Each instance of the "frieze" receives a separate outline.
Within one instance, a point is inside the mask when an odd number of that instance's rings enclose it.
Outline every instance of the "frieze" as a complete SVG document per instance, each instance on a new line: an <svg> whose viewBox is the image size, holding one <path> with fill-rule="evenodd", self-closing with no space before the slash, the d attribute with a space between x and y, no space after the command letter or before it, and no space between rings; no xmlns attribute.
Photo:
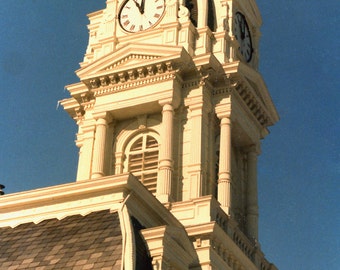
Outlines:
<svg viewBox="0 0 340 270"><path fill-rule="evenodd" d="M138 81L137 79L124 81L124 83L119 83L105 87L101 87L96 89L93 89L94 96L98 97L99 96L110 94L116 92L126 91L127 90L133 88L158 82L172 80L176 78L175 72L170 72L172 73L167 73L150 77L140 78Z"/></svg>
<svg viewBox="0 0 340 270"><path fill-rule="evenodd" d="M137 84L133 81L140 79L148 78L137 85L143 85L143 84L155 81L155 79L150 79L147 77L151 77L167 73L168 74L178 71L175 70L171 61L167 61L169 62L160 63L128 70L120 72L102 76L85 81L84 82L89 88L91 90L95 90L96 93L105 93L109 89L118 89L123 90L121 89L129 88ZM128 82L132 86L122 85L118 84L124 84ZM161 78L167 79L169 76L161 76ZM106 88L101 90L97 91L98 88Z"/></svg>

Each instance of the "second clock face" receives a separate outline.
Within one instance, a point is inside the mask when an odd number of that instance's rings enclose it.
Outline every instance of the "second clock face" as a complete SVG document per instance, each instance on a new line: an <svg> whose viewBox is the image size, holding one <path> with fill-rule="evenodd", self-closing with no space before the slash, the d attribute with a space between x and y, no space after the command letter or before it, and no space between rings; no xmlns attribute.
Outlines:
<svg viewBox="0 0 340 270"><path fill-rule="evenodd" d="M137 32L149 29L157 23L161 18L164 12L165 8L165 4L164 0L127 0L122 6L119 13L119 21L121 26L125 31L132 32Z"/></svg>
<svg viewBox="0 0 340 270"><path fill-rule="evenodd" d="M235 15L234 24L234 33L235 37L238 42L240 47L239 48L241 54L248 63L251 59L253 50L251 37L250 33L249 28L244 15L239 12L238 11Z"/></svg>

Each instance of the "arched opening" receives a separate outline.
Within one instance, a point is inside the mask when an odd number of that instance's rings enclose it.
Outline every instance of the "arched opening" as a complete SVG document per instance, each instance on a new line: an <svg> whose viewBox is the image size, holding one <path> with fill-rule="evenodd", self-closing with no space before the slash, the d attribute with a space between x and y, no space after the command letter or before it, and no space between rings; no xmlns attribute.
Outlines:
<svg viewBox="0 0 340 270"><path fill-rule="evenodd" d="M198 13L198 11L197 0L185 0L185 7L189 10L190 14L190 17L189 17L194 26L197 27Z"/></svg>
<svg viewBox="0 0 340 270"><path fill-rule="evenodd" d="M154 194L156 193L157 176L158 168L159 144L152 131L146 131L142 133L139 133L130 139L126 146L125 153L126 161L125 159L124 171L130 172L138 178L148 189L148 190Z"/></svg>

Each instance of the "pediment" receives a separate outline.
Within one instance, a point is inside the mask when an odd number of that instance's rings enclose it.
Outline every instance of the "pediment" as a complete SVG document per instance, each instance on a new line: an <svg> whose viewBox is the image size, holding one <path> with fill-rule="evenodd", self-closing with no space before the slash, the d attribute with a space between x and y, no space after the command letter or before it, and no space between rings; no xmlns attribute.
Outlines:
<svg viewBox="0 0 340 270"><path fill-rule="evenodd" d="M160 62L170 61L174 59L182 59L183 62L186 54L187 54L182 47L172 46L158 46L147 44L129 44L103 57L76 71L77 76L83 81L95 77L104 76L111 73L116 73L137 68L143 66L154 64Z"/></svg>

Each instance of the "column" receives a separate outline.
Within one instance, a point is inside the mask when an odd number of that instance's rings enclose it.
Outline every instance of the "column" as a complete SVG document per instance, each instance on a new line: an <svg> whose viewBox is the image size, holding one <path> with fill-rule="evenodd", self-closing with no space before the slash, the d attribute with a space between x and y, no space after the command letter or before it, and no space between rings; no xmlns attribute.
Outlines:
<svg viewBox="0 0 340 270"><path fill-rule="evenodd" d="M172 152L173 130L173 106L168 103L159 103L163 106L162 115L162 126L161 143L159 157L159 170L157 182L157 189L156 196L162 203L169 202L171 194L172 176L173 167Z"/></svg>
<svg viewBox="0 0 340 270"><path fill-rule="evenodd" d="M216 115L221 119L220 128L220 147L219 166L218 185L218 189L217 196L222 208L227 215L231 216L231 180L232 182L231 173L231 123L230 114L225 113L221 115Z"/></svg>
<svg viewBox="0 0 340 270"><path fill-rule="evenodd" d="M248 175L247 176L248 180L247 185L247 205L246 209L247 213L246 216L247 220L246 227L248 236L253 239L258 239L258 203L257 180L257 155L256 146L250 148L247 154Z"/></svg>
<svg viewBox="0 0 340 270"><path fill-rule="evenodd" d="M107 125L107 120L102 116L102 117L97 119L96 122L95 138L94 145L93 154L91 179L99 178L103 176L104 176L104 170L105 148L106 139Z"/></svg>

